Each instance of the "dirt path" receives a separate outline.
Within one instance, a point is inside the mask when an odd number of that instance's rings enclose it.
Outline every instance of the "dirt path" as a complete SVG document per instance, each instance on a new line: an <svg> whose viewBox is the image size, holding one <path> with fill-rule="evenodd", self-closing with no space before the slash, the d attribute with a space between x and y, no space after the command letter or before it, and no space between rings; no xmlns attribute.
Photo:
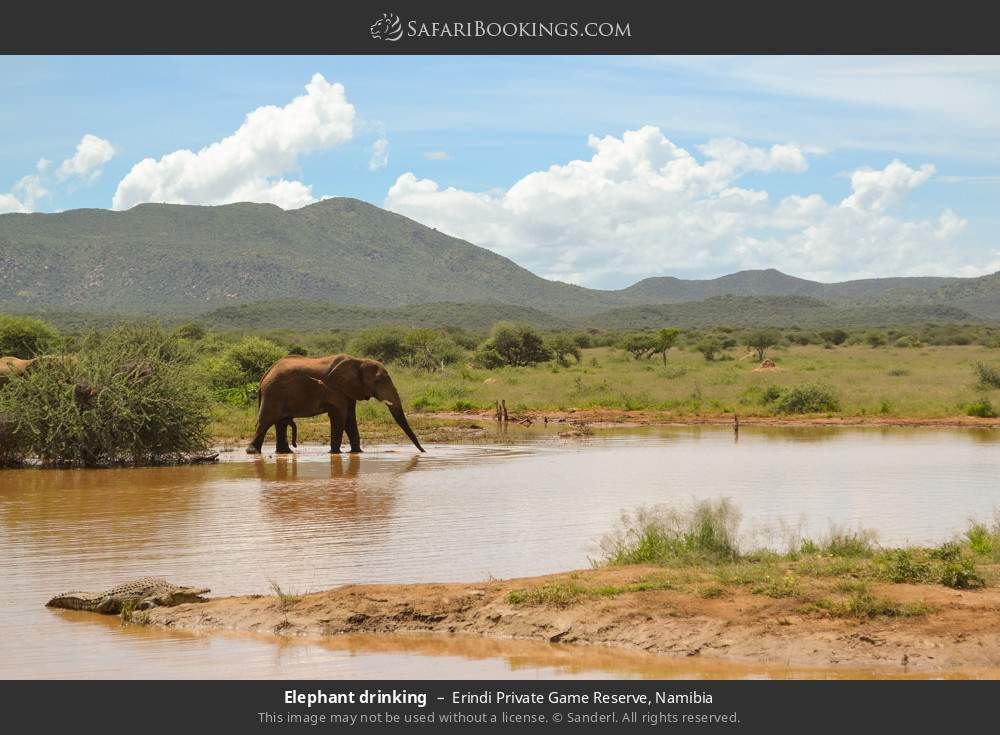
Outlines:
<svg viewBox="0 0 1000 735"><path fill-rule="evenodd" d="M708 599L688 591L661 588L585 595L566 604L532 604L511 602L510 592L564 585L582 585L593 591L640 584L665 571L657 567L633 566L473 584L352 585L297 597L256 596L221 598L205 603L153 609L147 623L176 629L245 631L290 636L320 637L347 634L423 633L547 641L588 646L607 646L673 656L700 656L743 662L804 667L876 668L890 675L985 671L1000 677L1000 589L962 591L927 585L872 585L872 592L900 602L925 602L932 612L913 617L836 618L804 611L801 600L754 595L739 589Z"/></svg>

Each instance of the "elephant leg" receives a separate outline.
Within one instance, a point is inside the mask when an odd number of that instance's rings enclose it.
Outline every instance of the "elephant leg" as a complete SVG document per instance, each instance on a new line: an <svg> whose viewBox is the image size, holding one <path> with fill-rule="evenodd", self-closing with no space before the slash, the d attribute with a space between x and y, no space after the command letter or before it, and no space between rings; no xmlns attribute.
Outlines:
<svg viewBox="0 0 1000 735"><path fill-rule="evenodd" d="M276 454L291 454L292 451L288 444L288 433L289 421L284 419L275 424L276 432Z"/></svg>
<svg viewBox="0 0 1000 735"><path fill-rule="evenodd" d="M330 454L339 454L346 422L346 417L342 411L335 409L331 409L328 413L330 421L331 433Z"/></svg>
<svg viewBox="0 0 1000 735"><path fill-rule="evenodd" d="M355 454L362 452L360 440L360 435L357 423L356 412L356 401L352 401L348 409L346 423L346 430L351 447L350 452Z"/></svg>
<svg viewBox="0 0 1000 735"><path fill-rule="evenodd" d="M247 454L258 454L261 452L263 443L267 432L270 428L272 424L268 423L262 419L258 418L256 433L253 439L246 449Z"/></svg>

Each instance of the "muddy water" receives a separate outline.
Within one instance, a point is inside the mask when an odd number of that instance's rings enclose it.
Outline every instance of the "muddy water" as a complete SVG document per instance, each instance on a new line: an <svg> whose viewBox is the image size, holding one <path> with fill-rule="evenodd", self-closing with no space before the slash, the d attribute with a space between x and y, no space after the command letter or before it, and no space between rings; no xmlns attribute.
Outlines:
<svg viewBox="0 0 1000 735"><path fill-rule="evenodd" d="M685 504L696 498L727 496L743 508L747 542L780 545L790 534L820 535L832 525L876 528L883 543L939 543L963 528L970 516L989 518L1000 503L1000 431L912 429L856 430L743 428L737 444L730 429L660 428L602 434L586 440L562 441L550 435L513 436L513 444L501 446L435 446L418 458L409 447L388 447L360 456L328 457L321 447L304 447L295 458L228 456L219 465L135 470L0 471L0 677L332 677L771 676L811 674L698 663L698 669L652 657L601 654L549 645L351 637L331 642L278 643L255 637L187 635L120 627L114 619L44 609L45 599L65 589L101 589L133 576L162 575L176 581L211 586L214 594L269 593L272 580L292 594L351 582L470 581L532 575L586 566L599 538L624 509L656 503Z"/></svg>

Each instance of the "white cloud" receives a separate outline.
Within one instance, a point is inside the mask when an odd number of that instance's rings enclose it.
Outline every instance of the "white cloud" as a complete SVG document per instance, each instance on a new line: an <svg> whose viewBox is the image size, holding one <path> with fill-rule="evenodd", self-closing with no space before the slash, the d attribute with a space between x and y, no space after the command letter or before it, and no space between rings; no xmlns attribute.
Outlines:
<svg viewBox="0 0 1000 735"><path fill-rule="evenodd" d="M34 211L36 203L41 199L51 195L43 180L44 175L51 164L49 160L42 158L36 163L36 173L24 176L14 184L11 192L4 194L0 194L0 214L9 213L29 213Z"/></svg>
<svg viewBox="0 0 1000 735"><path fill-rule="evenodd" d="M851 192L838 205L817 194L790 195L772 203L769 192L738 186L740 178L751 172L803 172L807 167L804 147L788 144L759 148L731 139L712 140L699 147L700 159L666 138L657 127L646 127L616 136L590 137L591 159L575 160L526 175L504 192L469 192L404 173L388 191L384 206L433 227L490 248L547 277L612 288L651 274L689 274L722 273L744 268L777 267L796 274L828 280L856 277L951 272L967 265L950 246L966 222L948 209L936 220L907 221L889 213L893 206L935 173L932 165L915 169L897 160L880 170L861 169L851 174Z"/></svg>
<svg viewBox="0 0 1000 735"><path fill-rule="evenodd" d="M76 177L89 183L100 177L101 169L115 154L114 148L110 142L89 133L84 135L76 148L75 154L62 162L56 172L56 178L60 181L64 181L72 177ZM50 162L46 161L46 169Z"/></svg>
<svg viewBox="0 0 1000 735"><path fill-rule="evenodd" d="M300 181L287 180L282 176L297 169L299 156L343 144L352 138L355 108L348 102L343 84L329 82L317 72L305 87L306 92L282 107L263 106L249 113L244 122L233 134L198 151L177 150L156 160L148 158L136 164L118 185L113 200L114 209L125 209L143 202L166 202L190 204L221 204L242 201L267 202L286 208L296 208L317 201L310 186Z"/></svg>
<svg viewBox="0 0 1000 735"><path fill-rule="evenodd" d="M437 161L448 160L453 157L445 151L439 150L437 151L428 151L423 153L423 159Z"/></svg>
<svg viewBox="0 0 1000 735"><path fill-rule="evenodd" d="M923 165L919 170L915 170L898 160L894 160L882 170L874 170L867 167L851 173L851 182L853 193L841 203L846 206L861 210L882 211L898 203L912 190L926 182L935 172L935 166L928 164Z"/></svg>
<svg viewBox="0 0 1000 735"><path fill-rule="evenodd" d="M377 139L372 145L371 156L368 165L369 171L374 171L386 167L388 163L389 147L389 140L383 136Z"/></svg>

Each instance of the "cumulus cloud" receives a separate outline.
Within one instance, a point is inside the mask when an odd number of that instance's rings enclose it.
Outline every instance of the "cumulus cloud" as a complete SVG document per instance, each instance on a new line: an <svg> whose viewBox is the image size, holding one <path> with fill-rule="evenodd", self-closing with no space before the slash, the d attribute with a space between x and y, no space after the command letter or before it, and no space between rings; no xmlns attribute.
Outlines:
<svg viewBox="0 0 1000 735"><path fill-rule="evenodd" d="M442 160L447 160L451 159L451 155L445 151L438 150L436 151L428 151L423 153L423 157L427 160L439 161Z"/></svg>
<svg viewBox="0 0 1000 735"><path fill-rule="evenodd" d="M297 208L317 201L310 186L300 181L284 179L284 174L297 170L299 156L343 144L352 138L356 108L348 102L343 84L329 82L317 72L305 87L305 92L283 107L269 105L252 110L234 133L195 152L183 148L156 159L148 158L136 164L118 185L112 201L114 209L125 209L143 202L166 202L188 204L221 204L242 201L267 202L286 208Z"/></svg>
<svg viewBox="0 0 1000 735"><path fill-rule="evenodd" d="M0 214L9 213L28 213L33 212L38 201L51 195L46 186L43 179L51 163L48 159L42 158L36 163L36 173L27 175L18 180L14 185L11 192L4 194L0 194Z"/></svg>
<svg viewBox="0 0 1000 735"><path fill-rule="evenodd" d="M846 206L861 210L882 211L899 202L911 191L926 182L935 172L935 166L928 164L923 165L919 170L915 170L899 160L894 160L882 170L874 170L868 167L852 172L851 181L853 193L841 203Z"/></svg>
<svg viewBox="0 0 1000 735"><path fill-rule="evenodd" d="M386 167L388 163L389 140L383 136L379 138L373 143L370 157L368 167L371 172Z"/></svg>
<svg viewBox="0 0 1000 735"><path fill-rule="evenodd" d="M891 214L891 208L935 173L931 164L915 169L897 160L880 170L861 169L851 174L851 193L835 204L816 194L791 195L774 202L768 192L740 185L740 179L749 173L801 172L807 169L806 149L790 143L758 148L734 139L711 140L697 148L699 157L673 143L657 128L649 126L617 136L589 137L592 156L529 173L504 192L473 192L445 186L409 172L400 176L388 192L384 206L443 231L491 248L547 277L596 286L616 287L651 274L690 274L719 273L745 268L773 267L824 280L894 274L948 272L960 267L960 257L949 247L966 222L948 209L936 220L907 221Z"/></svg>
<svg viewBox="0 0 1000 735"><path fill-rule="evenodd" d="M75 177L87 182L95 181L100 175L102 167L111 160L115 153L114 148L110 142L90 133L84 135L78 144L74 155L62 162L56 172L56 177L60 182Z"/></svg>

